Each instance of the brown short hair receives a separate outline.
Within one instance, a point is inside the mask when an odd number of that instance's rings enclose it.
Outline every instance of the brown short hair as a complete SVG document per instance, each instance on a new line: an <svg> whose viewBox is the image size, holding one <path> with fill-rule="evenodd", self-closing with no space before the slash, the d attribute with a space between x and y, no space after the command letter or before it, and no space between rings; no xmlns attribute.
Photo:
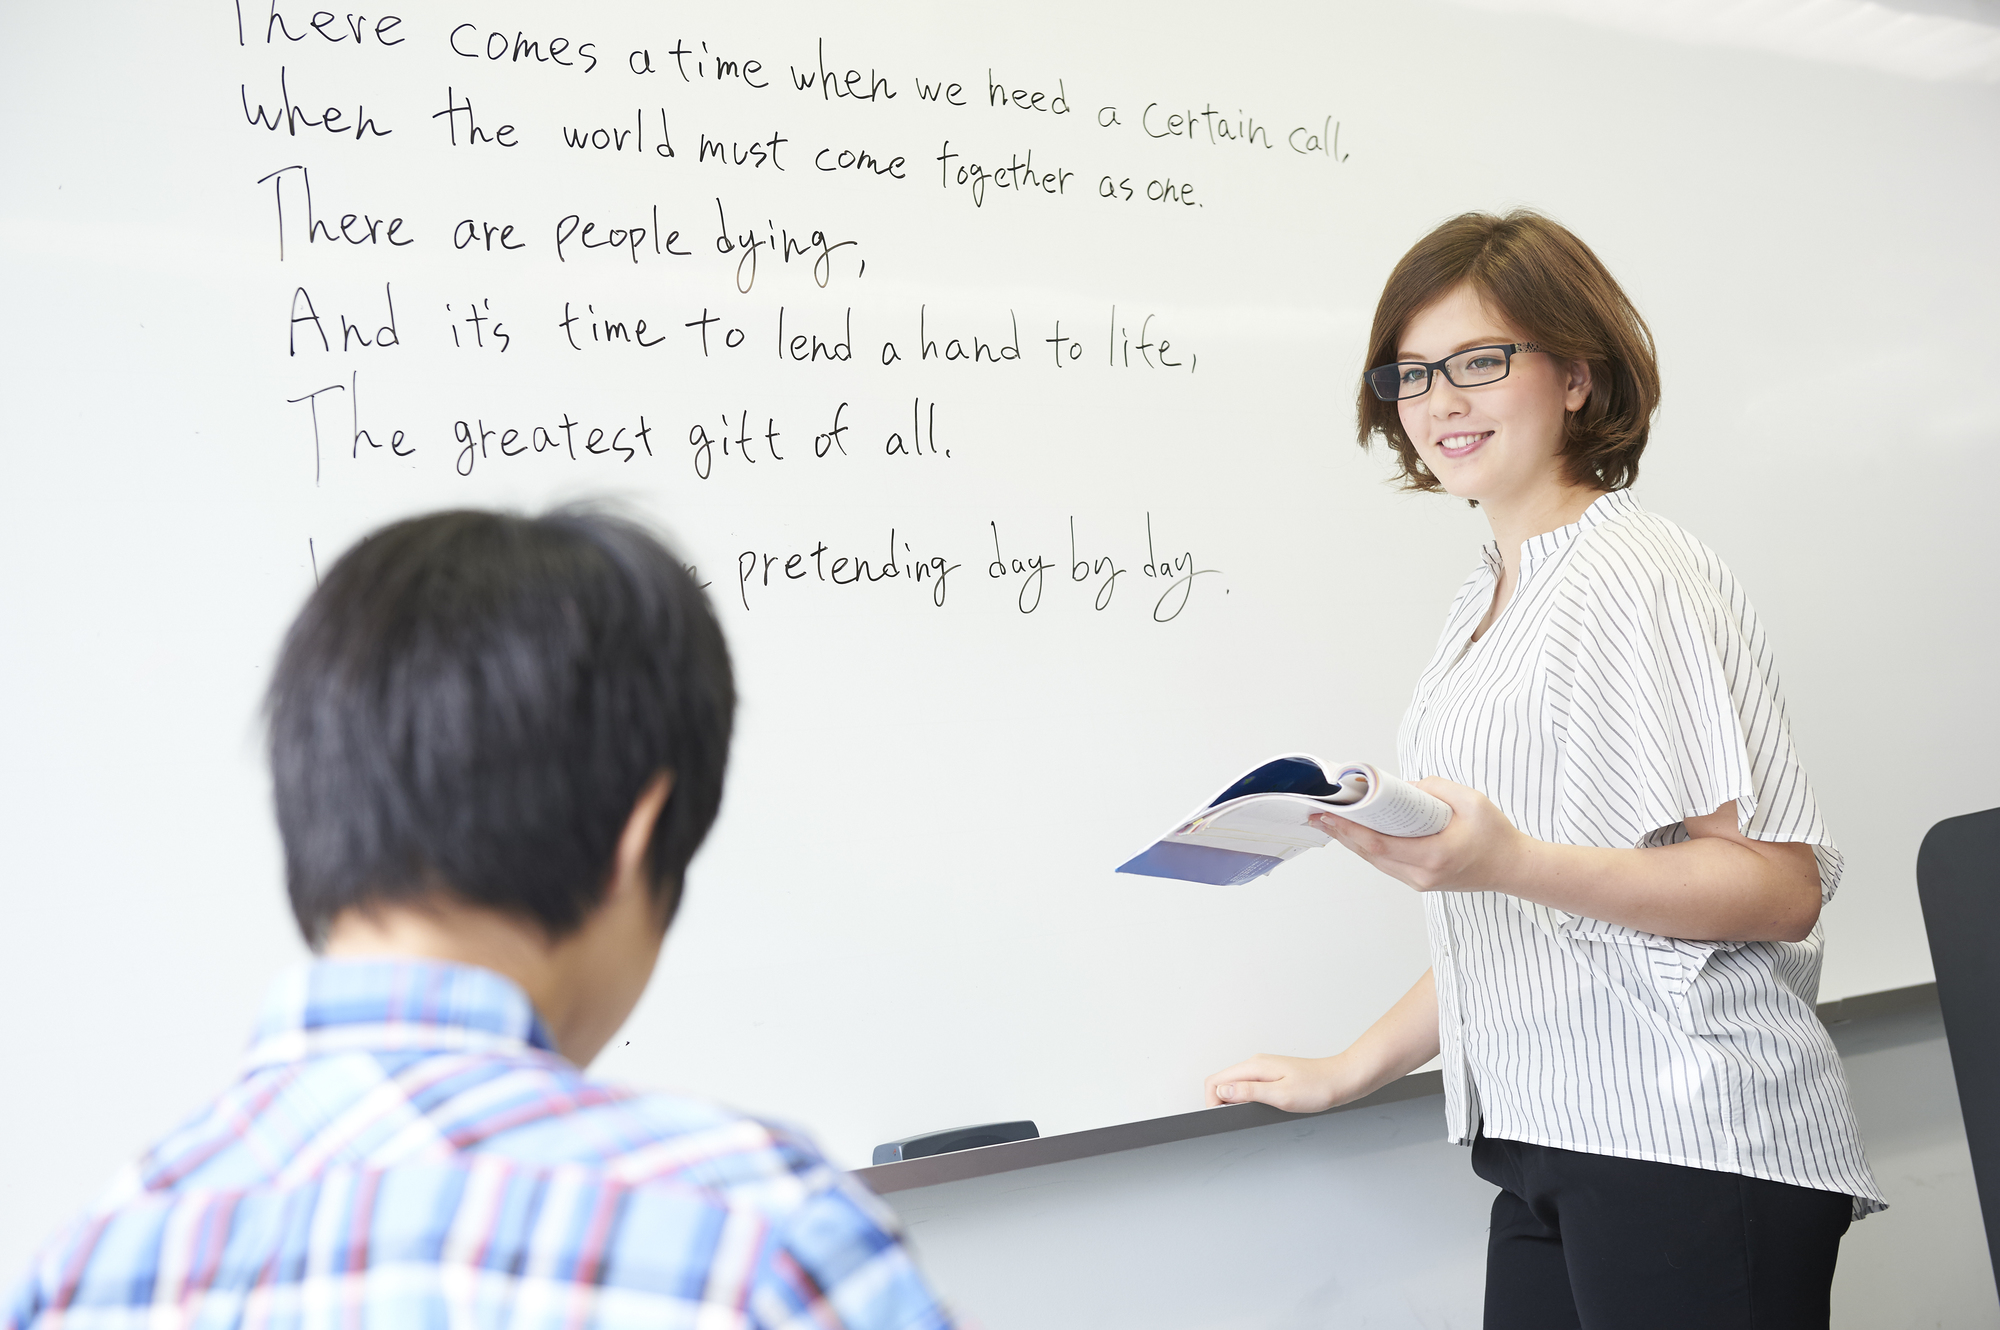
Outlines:
<svg viewBox="0 0 2000 1330"><path fill-rule="evenodd" d="M1472 211L1447 220L1414 245L1391 272L1375 312L1364 370L1394 361L1401 336L1418 313L1457 287L1468 284L1540 349L1564 361L1587 361L1592 375L1591 393L1583 408L1567 417L1562 452L1570 481L1611 491L1634 484L1660 391L1653 339L1644 320L1595 254L1569 230L1534 211L1521 209L1502 217ZM1379 433L1398 456L1405 490L1436 491L1442 488L1402 429L1396 403L1380 401L1364 382L1358 396L1358 439L1365 449Z"/></svg>

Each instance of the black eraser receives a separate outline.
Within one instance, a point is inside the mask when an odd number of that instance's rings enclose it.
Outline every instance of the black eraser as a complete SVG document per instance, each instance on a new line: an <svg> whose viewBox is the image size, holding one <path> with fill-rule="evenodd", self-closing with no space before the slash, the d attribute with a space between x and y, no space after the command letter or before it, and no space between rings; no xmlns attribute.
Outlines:
<svg viewBox="0 0 2000 1330"><path fill-rule="evenodd" d="M872 1164L879 1165L1004 1143L1039 1138L1039 1133L1033 1121L1021 1120L967 1126L915 1135L874 1147Z"/></svg>

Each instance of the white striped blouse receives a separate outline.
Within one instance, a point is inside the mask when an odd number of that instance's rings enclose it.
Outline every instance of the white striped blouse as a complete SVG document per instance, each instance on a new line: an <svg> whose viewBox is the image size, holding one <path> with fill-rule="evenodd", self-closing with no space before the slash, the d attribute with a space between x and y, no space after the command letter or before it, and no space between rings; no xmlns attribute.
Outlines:
<svg viewBox="0 0 2000 1330"><path fill-rule="evenodd" d="M1525 833L1546 841L1604 847L1654 847L1688 839L1682 819L1711 813L1735 799L1743 834L1761 840L1812 843L1828 901L1843 871L1791 742L1777 670L1762 628L1739 584L1710 550L1621 491L1599 497L1576 523L1525 542L1514 598L1477 643L1469 638L1490 605L1499 565L1495 545L1459 592L1400 731L1399 762L1406 778L1442 777L1482 791ZM1425 898L1437 993L1449 1139L1468 1144L1476 1133L1566 1149L1720 1170L1852 1195L1856 1217L1884 1207L1861 1148L1838 1055L1814 1011L1821 966L1821 927L1802 942L1729 943L1668 938L1551 909L1503 894L1431 892Z"/></svg>

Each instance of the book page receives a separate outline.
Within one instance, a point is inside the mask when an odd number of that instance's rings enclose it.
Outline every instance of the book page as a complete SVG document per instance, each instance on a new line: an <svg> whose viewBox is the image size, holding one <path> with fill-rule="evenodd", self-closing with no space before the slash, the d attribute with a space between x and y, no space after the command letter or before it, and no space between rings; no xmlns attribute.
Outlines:
<svg viewBox="0 0 2000 1330"><path fill-rule="evenodd" d="M1168 837L1179 842L1246 850L1288 858L1302 850L1323 846L1330 838L1307 821L1312 813L1326 810L1323 802L1304 796L1272 794L1247 797L1187 820Z"/></svg>
<svg viewBox="0 0 2000 1330"><path fill-rule="evenodd" d="M1362 775L1368 781L1368 793L1360 802L1346 805L1330 805L1326 810L1385 834L1408 837L1431 835L1443 830L1452 817L1450 807L1441 800L1396 777L1367 764L1350 764L1342 769L1337 780L1344 785L1352 775Z"/></svg>

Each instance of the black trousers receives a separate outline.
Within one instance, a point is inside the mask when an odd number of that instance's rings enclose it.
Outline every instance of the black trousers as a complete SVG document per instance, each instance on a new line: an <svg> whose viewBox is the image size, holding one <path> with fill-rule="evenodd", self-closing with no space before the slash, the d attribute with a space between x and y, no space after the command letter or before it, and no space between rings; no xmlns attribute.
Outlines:
<svg viewBox="0 0 2000 1330"><path fill-rule="evenodd" d="M1570 1151L1481 1135L1472 1148L1476 1174L1502 1189L1492 1208L1484 1324L1487 1330L1690 1330L1825 1330L1839 1241L1849 1226L1852 1202L1846 1195L1717 1171Z"/></svg>

